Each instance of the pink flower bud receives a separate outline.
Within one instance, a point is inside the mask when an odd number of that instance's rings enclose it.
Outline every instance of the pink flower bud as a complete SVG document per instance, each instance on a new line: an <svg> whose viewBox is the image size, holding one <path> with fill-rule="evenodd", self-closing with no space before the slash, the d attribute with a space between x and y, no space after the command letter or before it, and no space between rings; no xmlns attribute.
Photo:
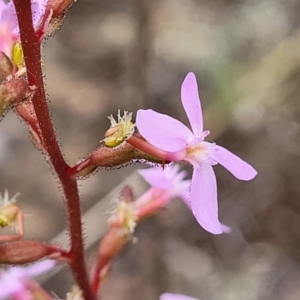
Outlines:
<svg viewBox="0 0 300 300"><path fill-rule="evenodd" d="M14 77L13 79L6 81L2 82L0 86L0 115L2 115L4 111L8 108L13 104L15 104L19 102L28 96L30 96L26 93L29 91L27 82L23 79Z"/></svg>
<svg viewBox="0 0 300 300"><path fill-rule="evenodd" d="M103 238L100 244L99 249L99 257L103 259L108 261L115 257L122 249L125 244L129 241L131 237L131 232L123 228L111 228L106 234Z"/></svg>
<svg viewBox="0 0 300 300"><path fill-rule="evenodd" d="M5 79L13 73L13 65L10 59L4 52L0 51L0 79Z"/></svg>
<svg viewBox="0 0 300 300"><path fill-rule="evenodd" d="M47 7L47 8L52 9L53 13L52 18L55 18L60 16L65 13L68 8L76 1L72 0L48 0Z"/></svg>
<svg viewBox="0 0 300 300"><path fill-rule="evenodd" d="M74 178L77 177L85 177L89 175L97 169L98 167L111 168L118 166L124 165L133 160L147 160L156 163L161 163L161 160L140 150L129 144L127 143L119 147L112 148L101 146L93 151L88 157L77 162L75 166L71 167L68 171L69 176Z"/></svg>
<svg viewBox="0 0 300 300"><path fill-rule="evenodd" d="M0 264L11 264L15 265L18 264L22 264L34 262L38 260L55 254L55 249L45 244L38 241L28 240L23 240L21 241L9 242L0 244Z"/></svg>
<svg viewBox="0 0 300 300"><path fill-rule="evenodd" d="M134 202L135 198L134 197L132 188L128 186L125 186L122 190L119 198L111 212L111 215L108 221L109 228L118 228L126 230L124 231L128 231L132 234L136 226L136 211L134 206Z"/></svg>

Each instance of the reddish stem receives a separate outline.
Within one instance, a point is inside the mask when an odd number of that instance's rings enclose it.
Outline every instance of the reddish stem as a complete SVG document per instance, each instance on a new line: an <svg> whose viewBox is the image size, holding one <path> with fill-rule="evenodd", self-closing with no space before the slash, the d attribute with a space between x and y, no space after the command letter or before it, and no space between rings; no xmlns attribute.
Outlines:
<svg viewBox="0 0 300 300"><path fill-rule="evenodd" d="M124 165L132 160L145 160L151 162L160 164L162 163L161 159L143 152L129 144L130 143L126 143L122 147L112 148L101 146L93 151L88 157L84 159L79 161L75 166L69 168L68 173L70 177L84 177L92 172L98 167L112 168L118 166Z"/></svg>
<svg viewBox="0 0 300 300"><path fill-rule="evenodd" d="M98 256L95 266L94 273L91 280L94 293L98 293L97 292L102 283L104 278L106 278L108 273L110 269L110 265L112 261L120 252L130 239L132 233L121 226L116 228L110 228L102 239L99 245Z"/></svg>
<svg viewBox="0 0 300 300"><path fill-rule="evenodd" d="M80 202L76 180L69 177L67 173L68 166L64 160L59 148L51 121L50 114L48 109L44 87L43 78L41 67L40 43L35 33L32 22L31 0L13 0L16 10L20 31L20 37L24 55L27 72L28 84L38 87L32 101L41 132L42 142L45 147L52 165L58 176L62 185L67 204L68 212L70 236L71 240L71 248L70 253L74 259L70 264L76 280L83 293L84 299L89 300L93 300L94 296L90 288L88 278L85 267L82 231Z"/></svg>
<svg viewBox="0 0 300 300"><path fill-rule="evenodd" d="M94 272L94 276L92 277L92 281L91 283L93 292L96 294L97 294L102 283L101 273L105 268L109 268L111 266L110 264L112 260L112 258L108 257L99 257L99 259L97 260Z"/></svg>

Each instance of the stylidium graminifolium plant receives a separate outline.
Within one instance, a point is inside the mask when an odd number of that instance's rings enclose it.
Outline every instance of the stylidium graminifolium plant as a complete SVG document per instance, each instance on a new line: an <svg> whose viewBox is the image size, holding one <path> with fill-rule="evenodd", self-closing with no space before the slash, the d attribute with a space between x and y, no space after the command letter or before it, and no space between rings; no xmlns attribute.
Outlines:
<svg viewBox="0 0 300 300"><path fill-rule="evenodd" d="M0 264L17 265L0 272L0 299L27 300L38 299L47 300L57 298L41 287L33 278L54 268L57 262L68 264L74 276L75 284L66 296L67 300L95 300L112 269L113 261L127 243L134 239L135 229L142 221L164 209L174 197L179 197L187 205L200 225L207 231L214 234L230 233L230 228L219 222L216 178L212 166L220 164L238 179L247 181L253 179L257 173L253 167L223 147L203 140L210 132L203 129L203 118L196 77L191 71L182 82L181 97L183 106L191 125L191 129L175 119L151 110L138 110L135 123L131 112L118 113L116 119L110 115L110 125L98 146L72 166L68 165L61 152L53 126L46 96L41 56L41 44L44 38L55 34L62 24L74 1L68 0L13 0L4 2L0 0L0 112L2 119L10 109L23 120L37 149L43 153L59 180L62 189L66 207L70 240L70 246L68 250L53 244L24 238L24 212L15 202L17 195L10 199L7 190L0 197L0 227L11 227L15 230L10 234L0 234ZM113 204L107 223L109 228L99 242L98 252L92 268L88 270L85 261L84 242L82 226L81 204L77 184L78 180L94 174L98 168L111 169L128 164L129 162L149 164L155 167L137 171L150 186L140 197L136 197L132 186L123 186L118 199L112 199ZM167 293L160 296L160 300L197 300L188 296ZM177 162L186 162L194 167L191 180L187 178L186 172L181 170ZM22 196L17 201L23 201Z"/></svg>

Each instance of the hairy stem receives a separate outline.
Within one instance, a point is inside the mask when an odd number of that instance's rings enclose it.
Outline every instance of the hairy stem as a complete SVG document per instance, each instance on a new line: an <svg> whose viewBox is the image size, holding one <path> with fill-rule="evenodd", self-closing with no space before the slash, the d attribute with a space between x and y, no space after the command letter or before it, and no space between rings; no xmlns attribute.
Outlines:
<svg viewBox="0 0 300 300"><path fill-rule="evenodd" d="M69 177L67 172L68 166L64 160L58 145L52 124L46 100L41 66L40 43L35 33L32 22L31 0L13 0L16 10L20 31L20 35L25 61L29 85L36 86L37 89L32 101L35 112L40 128L42 140L54 169L57 174L62 185L66 201L69 221L69 226L71 241L71 248L70 253L73 258L71 263L71 267L76 280L83 293L84 299L89 300L95 299L90 287L85 267L82 231L80 202L76 180Z"/></svg>

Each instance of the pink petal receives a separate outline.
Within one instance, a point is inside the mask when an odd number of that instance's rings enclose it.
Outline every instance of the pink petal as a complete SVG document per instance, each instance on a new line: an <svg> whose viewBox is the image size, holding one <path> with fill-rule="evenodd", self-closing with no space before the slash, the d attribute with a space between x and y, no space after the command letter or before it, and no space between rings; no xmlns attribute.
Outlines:
<svg viewBox="0 0 300 300"><path fill-rule="evenodd" d="M5 24L9 24L14 31L16 31L18 27L18 23L15 8L12 0L10 2L6 4L2 11L1 18L1 23Z"/></svg>
<svg viewBox="0 0 300 300"><path fill-rule="evenodd" d="M21 294L25 292L25 283L28 278L36 276L48 271L54 267L56 263L54 260L44 260L39 262L38 262L29 266L23 267L12 267L4 272L0 273L0 299L5 298L11 295L16 296L11 298L17 298L16 292ZM24 295L24 299L28 299Z"/></svg>
<svg viewBox="0 0 300 300"><path fill-rule="evenodd" d="M2 11L1 19L1 23L6 24L4 23L10 24L14 32L15 33L19 34L19 29L18 22L14 5L12 1L10 1L10 2L6 4ZM34 27L36 27L38 22L43 15L45 11L46 5L46 1L48 0L37 0L33 2L32 1L31 5L33 21ZM1 10L2 6L0 6Z"/></svg>
<svg viewBox="0 0 300 300"><path fill-rule="evenodd" d="M194 298L184 295L178 294L167 293L165 293L161 295L159 299L162 300L196 300L198 299Z"/></svg>
<svg viewBox="0 0 300 300"><path fill-rule="evenodd" d="M191 211L190 194L190 181L186 180L181 184L180 188L175 195L176 196L180 197L182 200L187 206Z"/></svg>
<svg viewBox="0 0 300 300"><path fill-rule="evenodd" d="M20 274L23 274L21 275L28 278L30 277L34 277L42 274L48 271L49 271L55 266L56 262L53 260L52 260L46 259L48 260L43 260L35 263L26 267L20 268Z"/></svg>
<svg viewBox="0 0 300 300"><path fill-rule="evenodd" d="M158 188L164 190L168 190L172 188L172 181L171 181L167 178L166 177L162 168L150 168L146 169L142 169L138 170L138 172L144 179L149 184L153 187Z"/></svg>
<svg viewBox="0 0 300 300"><path fill-rule="evenodd" d="M23 288L18 290L16 293L14 293L10 294L10 298L16 300L31 300L33 299L31 291L26 287L26 284L24 284Z"/></svg>
<svg viewBox="0 0 300 300"><path fill-rule="evenodd" d="M220 146L216 146L216 148L213 154L213 158L230 172L238 179L247 181L253 179L257 174L257 172L251 165L244 161L234 154L226 149Z"/></svg>
<svg viewBox="0 0 300 300"><path fill-rule="evenodd" d="M183 82L181 89L181 98L183 106L188 118L195 136L198 137L200 136L203 130L203 119L200 99L198 91L198 87L195 74L191 72L187 74L187 75Z"/></svg>
<svg viewBox="0 0 300 300"><path fill-rule="evenodd" d="M182 123L175 119L166 115L158 113L152 110L138 110L136 120L136 124L139 131L142 136L150 143L156 147L165 151L174 152L184 150L187 146L188 140L193 139L193 135L191 131Z"/></svg>
<svg viewBox="0 0 300 300"><path fill-rule="evenodd" d="M2 13L2 12L6 5L4 2L5 1L0 1L0 17Z"/></svg>
<svg viewBox="0 0 300 300"><path fill-rule="evenodd" d="M19 280L14 278L10 278L6 276L5 278L1 278L0 276L0 299L5 298L7 298L13 294L24 289L24 284L20 281Z"/></svg>
<svg viewBox="0 0 300 300"><path fill-rule="evenodd" d="M32 14L33 22L35 29L37 26L39 21L44 14L46 7L46 5L45 0L40 0L32 2L31 6L32 10Z"/></svg>
<svg viewBox="0 0 300 300"><path fill-rule="evenodd" d="M224 224L220 223L221 224L221 228L223 233L231 233L232 231L232 229L228 226Z"/></svg>
<svg viewBox="0 0 300 300"><path fill-rule="evenodd" d="M208 164L201 164L193 163L194 169L192 178L191 189L191 203L192 211L199 224L206 230L214 234L220 234L223 232L218 217L217 189L216 178L212 166Z"/></svg>

